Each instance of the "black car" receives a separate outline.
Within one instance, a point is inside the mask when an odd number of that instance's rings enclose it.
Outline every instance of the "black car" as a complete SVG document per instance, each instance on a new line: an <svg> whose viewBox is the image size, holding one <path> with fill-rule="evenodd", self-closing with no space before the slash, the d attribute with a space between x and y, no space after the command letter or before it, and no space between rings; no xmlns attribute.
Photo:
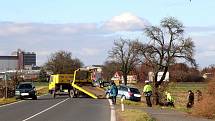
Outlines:
<svg viewBox="0 0 215 121"><path fill-rule="evenodd" d="M37 94L36 89L33 83L34 82L22 82L18 84L16 88L15 93L16 98L21 99L28 98L32 98L33 100L37 100Z"/></svg>

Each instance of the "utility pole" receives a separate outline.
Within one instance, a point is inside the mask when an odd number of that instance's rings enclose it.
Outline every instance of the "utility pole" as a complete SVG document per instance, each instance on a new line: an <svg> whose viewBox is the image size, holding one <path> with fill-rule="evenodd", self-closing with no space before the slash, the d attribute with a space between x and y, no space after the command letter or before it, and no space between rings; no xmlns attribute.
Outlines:
<svg viewBox="0 0 215 121"><path fill-rule="evenodd" d="M8 90L7 87L8 87L7 84L7 73L6 71L4 76L5 78L4 77L5 83L5 98L9 97L7 95Z"/></svg>

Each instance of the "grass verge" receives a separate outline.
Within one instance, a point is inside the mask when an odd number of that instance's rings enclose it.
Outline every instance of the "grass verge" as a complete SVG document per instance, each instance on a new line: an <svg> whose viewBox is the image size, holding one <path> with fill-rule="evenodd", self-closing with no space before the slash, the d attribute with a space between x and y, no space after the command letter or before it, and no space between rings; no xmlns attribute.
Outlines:
<svg viewBox="0 0 215 121"><path fill-rule="evenodd" d="M123 102L125 105L132 106L141 106L146 107L146 104L143 102L137 102L128 100L124 100ZM121 99L117 99L117 105L120 105L121 103Z"/></svg>
<svg viewBox="0 0 215 121"><path fill-rule="evenodd" d="M44 87L37 90L37 96L40 96L48 93L48 87Z"/></svg>
<svg viewBox="0 0 215 121"><path fill-rule="evenodd" d="M142 110L134 109L127 109L129 110L125 110L124 112L119 111L121 110L116 110L117 114L117 121L156 121L150 117L147 113L140 111Z"/></svg>
<svg viewBox="0 0 215 121"><path fill-rule="evenodd" d="M0 105L3 105L15 102L17 101L16 98L0 98Z"/></svg>

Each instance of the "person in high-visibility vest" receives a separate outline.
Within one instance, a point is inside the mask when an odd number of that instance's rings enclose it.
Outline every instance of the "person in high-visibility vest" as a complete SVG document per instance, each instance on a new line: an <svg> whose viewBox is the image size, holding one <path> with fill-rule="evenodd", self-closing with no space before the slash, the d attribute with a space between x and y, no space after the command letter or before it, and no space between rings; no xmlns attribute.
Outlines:
<svg viewBox="0 0 215 121"><path fill-rule="evenodd" d="M148 107L152 107L151 99L150 98L152 94L152 86L150 85L148 80L146 80L145 83L146 83L143 90L146 100L147 105Z"/></svg>
<svg viewBox="0 0 215 121"><path fill-rule="evenodd" d="M166 91L165 93L166 97L166 104L164 105L169 106L175 107L174 106L174 100L170 93Z"/></svg>

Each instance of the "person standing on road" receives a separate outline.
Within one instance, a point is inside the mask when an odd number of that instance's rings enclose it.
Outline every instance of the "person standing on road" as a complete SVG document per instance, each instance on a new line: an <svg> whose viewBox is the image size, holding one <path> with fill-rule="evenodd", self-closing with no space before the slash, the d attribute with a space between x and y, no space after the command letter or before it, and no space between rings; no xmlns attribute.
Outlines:
<svg viewBox="0 0 215 121"><path fill-rule="evenodd" d="M170 93L166 91L165 93L166 97L166 104L164 105L169 106L175 107L174 106L174 100Z"/></svg>
<svg viewBox="0 0 215 121"><path fill-rule="evenodd" d="M188 92L188 98L187 96L188 99L187 108L192 108L194 104L194 94L190 89Z"/></svg>
<svg viewBox="0 0 215 121"><path fill-rule="evenodd" d="M112 84L110 88L110 94L112 101L112 102L115 106L116 102L116 97L118 94L118 89L115 83L113 81Z"/></svg>
<svg viewBox="0 0 215 121"><path fill-rule="evenodd" d="M152 107L151 99L150 98L152 94L152 86L150 85L148 80L146 80L145 83L146 83L143 90L146 100L147 104L148 107Z"/></svg>

